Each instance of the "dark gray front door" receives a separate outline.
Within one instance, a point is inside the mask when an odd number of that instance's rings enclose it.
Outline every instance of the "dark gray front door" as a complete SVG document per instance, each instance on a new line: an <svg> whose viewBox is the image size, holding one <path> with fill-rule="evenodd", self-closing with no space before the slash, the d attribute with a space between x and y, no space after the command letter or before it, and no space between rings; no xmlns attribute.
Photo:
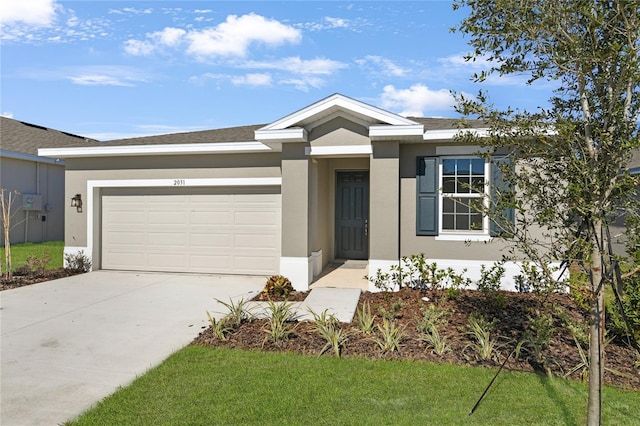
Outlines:
<svg viewBox="0 0 640 426"><path fill-rule="evenodd" d="M369 178L368 171L337 172L336 203L336 258L347 259L368 259L368 223L369 201Z"/></svg>

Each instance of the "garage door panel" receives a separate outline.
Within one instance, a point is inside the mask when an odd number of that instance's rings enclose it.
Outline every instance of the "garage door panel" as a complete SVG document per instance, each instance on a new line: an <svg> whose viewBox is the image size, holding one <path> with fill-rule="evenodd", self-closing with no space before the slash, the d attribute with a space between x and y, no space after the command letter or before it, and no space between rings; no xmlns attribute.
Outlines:
<svg viewBox="0 0 640 426"><path fill-rule="evenodd" d="M244 194L231 194L227 188L223 194L159 195L106 195L102 197L103 214L102 223L102 268L107 269L268 275L278 272L280 253L280 195L276 193Z"/></svg>
<svg viewBox="0 0 640 426"><path fill-rule="evenodd" d="M193 225L218 226L227 226L233 223L232 218L232 212L228 211L222 211L207 209L209 210L192 210L190 213L190 223Z"/></svg>
<svg viewBox="0 0 640 426"><path fill-rule="evenodd" d="M191 233L191 246L196 247L200 249L206 248L213 249L225 249L229 247L232 243L232 235L228 233Z"/></svg>

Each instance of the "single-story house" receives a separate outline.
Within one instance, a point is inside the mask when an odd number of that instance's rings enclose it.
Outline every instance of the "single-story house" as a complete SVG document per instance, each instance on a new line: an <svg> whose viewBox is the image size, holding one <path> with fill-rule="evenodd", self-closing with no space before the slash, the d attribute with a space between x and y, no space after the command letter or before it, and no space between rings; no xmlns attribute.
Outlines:
<svg viewBox="0 0 640 426"><path fill-rule="evenodd" d="M97 147L47 148L39 150L39 155L66 160L66 196L81 199L82 208L66 206L65 253L83 253L91 257L94 269L104 269L262 275L281 274L287 276L297 290L305 290L329 263L342 259L366 259L369 276L398 264L401 257L424 252L430 262L460 271L466 268L469 278L479 277L481 267L501 258L505 242L493 237L489 219L452 201L483 196L468 187L472 185L487 193L497 168L474 155L478 148L456 142L456 120L437 118L406 118L337 93L268 124L109 141ZM513 276L521 272L516 264L508 264L503 287L514 290ZM477 132L485 131L482 122L470 122ZM471 184L456 188L455 180L463 180Z"/></svg>
<svg viewBox="0 0 640 426"><path fill-rule="evenodd" d="M12 222L15 226L10 233L10 243L16 243L64 240L64 214L65 210L64 173L64 160L60 158L55 159L38 155L38 148L49 147L77 147L94 145L97 141L68 133L0 116L0 186L8 191L19 191L14 206L15 215ZM4 244L4 235L0 232L0 244Z"/></svg>

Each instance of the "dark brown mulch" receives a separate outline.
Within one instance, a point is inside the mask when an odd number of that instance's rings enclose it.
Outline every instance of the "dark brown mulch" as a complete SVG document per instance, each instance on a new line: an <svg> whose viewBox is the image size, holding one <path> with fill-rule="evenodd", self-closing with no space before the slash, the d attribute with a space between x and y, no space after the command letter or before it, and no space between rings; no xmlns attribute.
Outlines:
<svg viewBox="0 0 640 426"><path fill-rule="evenodd" d="M255 297L250 300L252 301L281 301L296 302L300 302L305 300L309 292L294 291L285 297L273 295L269 295L263 292L258 293Z"/></svg>
<svg viewBox="0 0 640 426"><path fill-rule="evenodd" d="M382 322L381 310L392 311L393 304L400 302L401 306L394 317L397 324L404 329L405 337L399 352L383 354L375 342L375 336L365 335L358 330L355 319L351 324L345 325L352 333L342 353L344 357L366 357L390 359L406 359L457 364L498 366L511 352L529 324L529 317L536 311L553 314L555 331L548 347L544 352L545 363L538 365L530 354L523 351L518 359L510 357L505 368L518 371L547 373L562 376L581 362L580 355L572 336L563 324L561 316L570 318L574 321L586 323L586 315L576 304L570 295L554 293L543 298L530 293L499 292L498 298L486 298L480 291L460 291L457 298L451 299L443 292L404 289L392 294L364 292L360 297L359 308L365 303L369 304L378 324ZM193 342L197 344L255 350L285 351L318 356L326 342L313 330L313 324L309 322L299 322L288 340L278 344L265 340L265 320L255 319L244 323L229 335L226 341L215 340L210 329L206 329ZM621 342L615 341L606 346L606 361L605 384L640 391L640 370L633 365L640 360L636 352ZM417 321L421 316L421 308L437 302L442 308L451 310L447 323L439 332L446 337L451 350L442 356L436 355L421 338L420 334L416 329ZM477 360L470 346L471 340L469 335L465 334L468 318L473 313L480 313L488 320L496 320L493 336L497 336L500 345L497 359L490 361ZM582 370L569 377L580 381ZM323 356L332 356L330 351Z"/></svg>
<svg viewBox="0 0 640 426"><path fill-rule="evenodd" d="M12 289L38 283L57 279L79 274L80 272L68 269L61 268L59 269L42 271L38 272L31 272L25 275L13 275L12 279L7 279L4 277L0 278L0 291Z"/></svg>

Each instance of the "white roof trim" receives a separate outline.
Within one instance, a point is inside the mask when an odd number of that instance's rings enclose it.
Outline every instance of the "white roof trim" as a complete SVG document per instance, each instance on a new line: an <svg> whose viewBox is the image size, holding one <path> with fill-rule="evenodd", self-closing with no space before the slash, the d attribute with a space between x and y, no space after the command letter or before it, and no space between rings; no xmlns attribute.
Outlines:
<svg viewBox="0 0 640 426"><path fill-rule="evenodd" d="M0 150L0 157L3 157L27 161L37 162L64 166L64 161L58 158L52 158L39 156L31 154L21 153L12 151L4 150Z"/></svg>
<svg viewBox="0 0 640 426"><path fill-rule="evenodd" d="M457 136L461 135L467 132L479 137L487 137L489 134L489 128L471 128L469 129L458 129L436 130L430 130L425 132L423 136L423 140L433 140L452 139Z"/></svg>
<svg viewBox="0 0 640 426"><path fill-rule="evenodd" d="M286 129L264 130L260 129L255 131L255 139L262 141L277 141L300 142L306 142L308 138L307 130L303 128L292 128L290 129Z"/></svg>
<svg viewBox="0 0 640 426"><path fill-rule="evenodd" d="M146 145L110 146L71 148L51 148L39 149L38 152L40 156L67 158L81 157L124 156L161 155L219 154L228 153L245 152L255 152L272 151L271 148L259 142L234 142L232 143L202 143L180 144Z"/></svg>
<svg viewBox="0 0 640 426"><path fill-rule="evenodd" d="M366 145L353 145L331 146L313 146L305 148L305 154L309 156L355 156L353 155L362 156L367 156L373 154L372 146L368 144Z"/></svg>
<svg viewBox="0 0 640 426"><path fill-rule="evenodd" d="M422 136L424 132L424 126L421 124L411 124L409 125L373 125L369 127L369 136L372 138L378 137L411 136Z"/></svg>
<svg viewBox="0 0 640 426"><path fill-rule="evenodd" d="M357 114L369 117L375 121L379 121L393 125L413 125L417 124L413 121L398 115L344 96L340 94L335 94L324 99L261 128L257 132L272 130L279 130L294 126L304 120L323 113L332 108L339 108Z"/></svg>

